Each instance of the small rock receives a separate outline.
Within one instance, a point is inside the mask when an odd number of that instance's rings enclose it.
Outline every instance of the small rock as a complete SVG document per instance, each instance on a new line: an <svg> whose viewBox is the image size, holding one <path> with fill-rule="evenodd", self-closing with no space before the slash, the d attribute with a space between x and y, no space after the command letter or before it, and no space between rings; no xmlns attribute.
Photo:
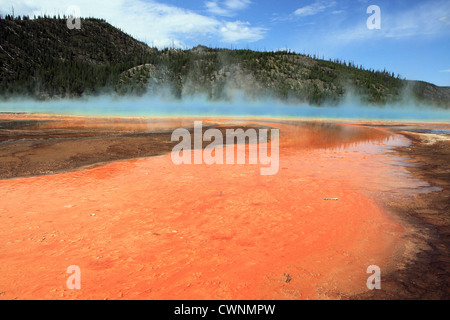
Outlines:
<svg viewBox="0 0 450 320"><path fill-rule="evenodd" d="M286 273L282 275L285 277L286 277L286 278L285 282L288 283L290 283L292 280L291 276L289 276L291 275Z"/></svg>

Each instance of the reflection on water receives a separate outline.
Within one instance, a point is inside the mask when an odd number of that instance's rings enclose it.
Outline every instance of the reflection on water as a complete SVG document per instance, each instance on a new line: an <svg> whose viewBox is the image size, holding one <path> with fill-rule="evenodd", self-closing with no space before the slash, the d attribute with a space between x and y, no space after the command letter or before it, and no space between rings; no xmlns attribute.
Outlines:
<svg viewBox="0 0 450 320"><path fill-rule="evenodd" d="M312 179L337 180L354 183L358 190L364 190L378 197L380 193L384 193L381 198L414 193L436 191L440 190L412 177L406 168L411 165L408 160L397 155L393 151L395 147L409 146L410 141L401 135L389 131L382 126L374 127L351 124L343 125L335 122L313 121L297 121L212 119L204 120L204 124L225 126L249 124L263 128L268 127L280 129L280 158L282 171L288 171L295 176L308 177ZM35 117L28 116L21 119L4 116L0 123L0 142L23 139L60 139L65 138L76 139L102 136L117 135L123 133L170 132L177 128L193 126L194 119L181 118L167 119L137 118L130 119L116 118L99 118ZM447 126L442 125L435 130L447 130ZM411 127L399 125L398 129L411 129ZM428 125L419 129L434 130Z"/></svg>
<svg viewBox="0 0 450 320"><path fill-rule="evenodd" d="M450 130L446 130L432 129L403 129L402 131L412 132L419 133L426 133L439 134L443 134L450 135Z"/></svg>
<svg viewBox="0 0 450 320"><path fill-rule="evenodd" d="M382 128L375 128L353 125L342 125L334 123L314 122L286 122L282 128L282 132L280 144L280 152L285 161L282 165L287 171L300 163L303 169L299 175L304 175L307 171L307 176L314 179L336 180L353 183L359 191L364 191L376 198L386 202L398 197L404 197L419 193L424 193L442 190L440 188L431 186L426 182L413 178L406 168L413 165L405 158L401 157L395 153L395 148L409 146L412 142L401 135L390 132Z"/></svg>
<svg viewBox="0 0 450 320"><path fill-rule="evenodd" d="M289 149L290 148L318 148L323 149L346 148L355 147L356 145L360 146L364 143L371 145L383 144L388 139L392 139L392 135L386 132L377 129L323 122L282 122L287 125L282 127L280 144L281 148Z"/></svg>

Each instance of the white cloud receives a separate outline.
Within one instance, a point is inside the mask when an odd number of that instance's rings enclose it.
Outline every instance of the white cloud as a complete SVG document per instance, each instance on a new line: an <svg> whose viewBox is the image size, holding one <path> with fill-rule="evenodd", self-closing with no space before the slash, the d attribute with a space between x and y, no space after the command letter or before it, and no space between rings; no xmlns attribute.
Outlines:
<svg viewBox="0 0 450 320"><path fill-rule="evenodd" d="M330 35L338 41L348 41L378 38L396 38L396 39L422 36L431 37L450 33L449 24L446 23L447 17L442 17L442 12L450 12L450 2L438 0L436 1L430 1L425 4L421 4L416 6L412 6L408 9L393 12L381 6L381 17L382 25L380 30L368 30L364 23L360 23L337 33Z"/></svg>
<svg viewBox="0 0 450 320"><path fill-rule="evenodd" d="M218 2L219 1L207 1L205 4L207 8L208 11L212 14L222 16L227 16L231 13L227 9L220 6Z"/></svg>
<svg viewBox="0 0 450 320"><path fill-rule="evenodd" d="M300 8L289 14L280 14L274 13L271 22L273 23L288 22L297 21L299 18L313 16L317 15L326 11L330 14L337 15L341 14L346 12L342 6L338 9L331 9L337 6L337 1L327 0L316 0L315 2L309 5ZM326 10L330 9L330 11Z"/></svg>
<svg viewBox="0 0 450 320"><path fill-rule="evenodd" d="M100 2L89 0L77 0L76 4L80 9L82 17L92 17L103 18L108 22L136 38L159 47L166 47L174 45L178 47L183 47L190 43L194 45L205 42L210 38L215 38L225 43L236 42L253 42L264 38L265 28L253 27L248 23L237 21L223 21L209 16L198 14L191 10L165 4L152 0L110 0L106 2ZM65 14L68 8L74 4L74 0L0 0L0 8L10 8L14 6L16 15L44 15ZM250 0L229 0L223 2L226 8L238 10L250 4Z"/></svg>
<svg viewBox="0 0 450 320"><path fill-rule="evenodd" d="M337 2L335 1L327 1L319 0L308 6L301 7L294 12L294 15L299 16L312 16L322 12L332 7L336 6Z"/></svg>
<svg viewBox="0 0 450 320"><path fill-rule="evenodd" d="M444 24L449 25L450 25L450 15L446 15L448 16L441 17L439 20L443 22Z"/></svg>
<svg viewBox="0 0 450 320"><path fill-rule="evenodd" d="M244 40L251 42L255 42L263 38L266 29L262 28L254 28L250 27L248 22L235 21L237 22L229 22L225 23L225 25L221 27L220 31L222 34L223 41L231 43L238 42Z"/></svg>
<svg viewBox="0 0 450 320"><path fill-rule="evenodd" d="M450 73L450 69L446 69L448 70L442 70L438 72L449 73Z"/></svg>
<svg viewBox="0 0 450 320"><path fill-rule="evenodd" d="M251 1L249 0L225 0L224 2L227 7L234 10L241 10L247 8L251 3Z"/></svg>
<svg viewBox="0 0 450 320"><path fill-rule="evenodd" d="M206 1L205 4L209 12L214 15L224 16L228 16L228 17L236 15L238 11L243 10L250 6L252 0L226 0L222 1L216 0L212 0L210 1Z"/></svg>

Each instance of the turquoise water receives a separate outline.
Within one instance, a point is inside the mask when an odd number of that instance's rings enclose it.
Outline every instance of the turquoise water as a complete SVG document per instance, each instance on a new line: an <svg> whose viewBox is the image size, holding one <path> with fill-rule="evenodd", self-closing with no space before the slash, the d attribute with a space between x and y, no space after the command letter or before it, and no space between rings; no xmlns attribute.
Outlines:
<svg viewBox="0 0 450 320"><path fill-rule="evenodd" d="M139 117L180 116L206 116L255 117L310 118L350 119L359 120L399 120L432 121L446 122L450 121L450 110L434 109L425 106L421 107L406 105L400 105L381 107L366 106L359 103L350 101L337 106L326 106L318 107L306 105L288 105L273 100L254 102L243 101L223 102L212 102L201 99L189 99L182 102L176 100L172 101L148 97L138 98L127 98L117 99L110 97L98 97L86 99L49 101L43 102L30 100L0 101L0 112L20 112L54 114L90 116Z"/></svg>

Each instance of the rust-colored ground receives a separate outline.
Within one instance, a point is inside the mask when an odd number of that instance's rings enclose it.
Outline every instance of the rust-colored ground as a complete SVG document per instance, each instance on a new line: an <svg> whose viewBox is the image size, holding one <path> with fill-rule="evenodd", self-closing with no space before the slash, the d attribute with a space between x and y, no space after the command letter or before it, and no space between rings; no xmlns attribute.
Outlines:
<svg viewBox="0 0 450 320"><path fill-rule="evenodd" d="M385 203L389 211L400 219L403 225L407 225L409 229L404 238L408 246L414 250L405 250L392 272L385 276L383 282L384 287L383 292L366 292L351 298L362 299L372 299L376 298L389 299L411 299L422 300L439 299L446 300L450 299L450 156L450 135L418 133L403 131L404 127L395 129L413 142L409 147L396 148L395 152L408 160L409 165L407 168L411 175L423 181L427 181L433 187L426 192L413 193L405 197L398 197ZM432 126L436 129L449 130L450 125ZM427 127L427 125L415 126L415 128Z"/></svg>
<svg viewBox="0 0 450 320"><path fill-rule="evenodd" d="M417 182L407 177L407 172L392 155L384 153L386 146L407 143L406 139L392 135L381 129L363 128L353 125L337 126L330 124L327 129L315 122L300 126L294 122L264 123L282 130L280 146L280 172L274 176L260 176L260 165L173 165L169 154L151 158L116 162L82 170L52 175L0 181L0 299L338 299L366 293L367 266L379 265L384 273L391 273L395 260L408 249L402 238L407 231L376 200L380 194L383 199L395 188L415 188ZM82 290L68 290L66 268L74 264L81 268ZM326 201L325 198L338 198L338 201Z"/></svg>

